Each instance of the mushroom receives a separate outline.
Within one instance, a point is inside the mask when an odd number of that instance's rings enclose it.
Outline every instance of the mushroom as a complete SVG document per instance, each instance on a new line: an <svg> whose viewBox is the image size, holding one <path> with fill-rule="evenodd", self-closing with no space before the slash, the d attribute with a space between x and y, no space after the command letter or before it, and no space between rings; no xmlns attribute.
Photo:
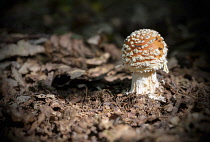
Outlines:
<svg viewBox="0 0 210 142"><path fill-rule="evenodd" d="M154 30L150 29L141 29L133 32L125 39L122 50L123 53L122 56L124 67L132 72L132 81L130 93L143 94L148 94L150 99L151 98L158 100L164 100L164 98L160 95L155 94L156 89L159 87L159 83L156 74L156 70L163 69L167 73L169 72L167 66L167 62L166 58L167 54L167 46L164 40L158 32Z"/></svg>

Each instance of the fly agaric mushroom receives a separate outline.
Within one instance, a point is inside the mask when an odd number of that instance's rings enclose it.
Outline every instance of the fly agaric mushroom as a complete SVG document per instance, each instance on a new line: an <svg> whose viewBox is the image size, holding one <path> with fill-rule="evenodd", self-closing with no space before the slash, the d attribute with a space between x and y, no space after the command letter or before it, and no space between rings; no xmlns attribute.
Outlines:
<svg viewBox="0 0 210 142"><path fill-rule="evenodd" d="M130 93L144 94L148 94L150 98L152 98L158 100L164 100L164 98L160 95L155 95L156 88L160 87L159 86L159 83L156 74L156 70L163 68L163 70L167 73L168 73L167 62L166 58L167 52L167 46L164 40L157 31L149 29L142 29L132 32L125 40L122 50L123 53L122 56L124 67L131 71L132 73L132 81Z"/></svg>

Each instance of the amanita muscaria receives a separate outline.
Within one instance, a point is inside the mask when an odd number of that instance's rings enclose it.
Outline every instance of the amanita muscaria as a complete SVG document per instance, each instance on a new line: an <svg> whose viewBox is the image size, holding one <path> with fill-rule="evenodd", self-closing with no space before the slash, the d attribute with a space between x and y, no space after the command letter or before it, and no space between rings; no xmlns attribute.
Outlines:
<svg viewBox="0 0 210 142"><path fill-rule="evenodd" d="M122 50L123 53L122 56L124 67L132 72L132 81L130 93L143 94L147 94L151 97L150 98L162 100L163 96L154 95L157 88L159 87L159 83L156 74L156 70L163 69L167 73L168 73L167 62L166 55L167 57L167 46L164 40L158 32L154 30L148 29L141 29L133 32L125 39Z"/></svg>

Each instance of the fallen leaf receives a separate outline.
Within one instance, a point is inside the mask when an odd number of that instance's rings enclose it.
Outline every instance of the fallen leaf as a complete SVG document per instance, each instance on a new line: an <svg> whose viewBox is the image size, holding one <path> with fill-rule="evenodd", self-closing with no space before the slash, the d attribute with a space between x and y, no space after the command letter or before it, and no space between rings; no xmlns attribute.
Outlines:
<svg viewBox="0 0 210 142"><path fill-rule="evenodd" d="M41 70L41 67L38 63L34 62L35 63L31 63L31 65L29 67L29 71L33 72L37 72Z"/></svg>
<svg viewBox="0 0 210 142"><path fill-rule="evenodd" d="M8 100L12 98L15 93L16 95L16 90L13 88L17 85L18 85L17 81L16 81L12 79L2 79L0 82L0 91L3 97L6 97L3 99Z"/></svg>
<svg viewBox="0 0 210 142"><path fill-rule="evenodd" d="M76 69L74 70L66 72L70 75L71 80L72 79L74 79L80 77L85 74L86 71L85 70L77 69Z"/></svg>
<svg viewBox="0 0 210 142"><path fill-rule="evenodd" d="M6 61L7 62L0 63L0 70L3 70L10 66L12 66L16 68L20 68L20 64L18 62L14 61L10 62Z"/></svg>
<svg viewBox="0 0 210 142"><path fill-rule="evenodd" d="M116 75L108 75L104 77L106 81L111 82L112 82L118 79L121 80L123 80L127 78L127 79L131 79L133 78L129 75L124 74L126 73L119 73Z"/></svg>
<svg viewBox="0 0 210 142"><path fill-rule="evenodd" d="M110 54L109 53L105 53L103 54L99 57L96 57L91 59L87 59L86 62L88 65L100 65L106 63L110 57Z"/></svg>
<svg viewBox="0 0 210 142"><path fill-rule="evenodd" d="M99 45L99 44L101 40L101 36L99 35L95 35L87 39L87 43L94 45Z"/></svg>
<svg viewBox="0 0 210 142"><path fill-rule="evenodd" d="M6 81L10 87L17 87L18 85L17 81L13 79L10 78L3 80Z"/></svg>
<svg viewBox="0 0 210 142"><path fill-rule="evenodd" d="M59 40L59 44L62 48L61 47L60 52L65 55L69 55L75 57L86 57L93 56L93 55L89 48L86 47L82 39L80 39L72 38L72 33L66 33L68 34L61 35Z"/></svg>
<svg viewBox="0 0 210 142"><path fill-rule="evenodd" d="M45 52L45 48L43 46L37 45L33 45L29 43L30 42L23 40L19 40L17 44L10 44L1 48L0 49L0 60L4 60L3 59L15 56L27 56L31 55L30 56L34 55L38 53L43 53Z"/></svg>
<svg viewBox="0 0 210 142"><path fill-rule="evenodd" d="M170 119L170 122L171 124L176 126L176 124L177 126L180 120L181 119L177 116L173 117Z"/></svg>
<svg viewBox="0 0 210 142"><path fill-rule="evenodd" d="M30 64L31 63L25 62L18 71L19 73L24 74L30 73L29 72L29 70L28 69L30 65Z"/></svg>
<svg viewBox="0 0 210 142"><path fill-rule="evenodd" d="M58 101L51 101L50 104L50 108L51 106L53 110L57 110L56 109L58 110L63 109L63 104L62 104Z"/></svg>
<svg viewBox="0 0 210 142"><path fill-rule="evenodd" d="M108 43L104 43L100 46L103 48L104 48L105 52L106 52L110 54L110 58L113 60L120 60L121 58L122 53L120 49L115 46L117 45Z"/></svg>
<svg viewBox="0 0 210 142"><path fill-rule="evenodd" d="M23 121L24 119L24 117L22 109L18 109L21 107L16 103L13 103L9 108L8 110L10 114L12 119L14 122Z"/></svg>
<svg viewBox="0 0 210 142"><path fill-rule="evenodd" d="M12 73L16 81L17 81L19 85L23 87L24 85L25 87L25 83L23 79L21 74L13 67L12 68Z"/></svg>
<svg viewBox="0 0 210 142"><path fill-rule="evenodd" d="M32 97L28 96L21 96L23 95L19 96L15 99L17 99L17 102L18 104L26 102Z"/></svg>
<svg viewBox="0 0 210 142"><path fill-rule="evenodd" d="M93 68L89 69L87 72L88 76L91 77L97 77L110 71L110 70L114 68L114 65L112 64L107 64Z"/></svg>
<svg viewBox="0 0 210 142"><path fill-rule="evenodd" d="M32 60L28 59L21 67L18 71L18 72L22 74L26 74L30 72L28 71L33 72L37 72L41 70L41 66L38 64L36 60Z"/></svg>

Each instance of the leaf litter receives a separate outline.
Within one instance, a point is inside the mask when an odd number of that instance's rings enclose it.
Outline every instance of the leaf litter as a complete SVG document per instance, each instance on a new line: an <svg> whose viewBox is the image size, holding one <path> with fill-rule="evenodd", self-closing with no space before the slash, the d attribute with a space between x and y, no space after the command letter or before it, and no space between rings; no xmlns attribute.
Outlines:
<svg viewBox="0 0 210 142"><path fill-rule="evenodd" d="M147 95L139 95L126 93L130 87L131 81L131 76L129 72L120 67L120 57L121 51L113 44L103 43L102 39L97 35L86 41L80 38L75 38L73 33L69 33L62 35L53 35L49 37L38 37L34 39L26 40L21 39L12 44L5 42L1 49L5 54L1 56L0 68L1 76L1 95L0 120L2 140L9 141L85 141L89 142L102 141L169 141L173 142L178 141L201 141L207 138L210 133L210 86L209 73L205 71L205 68L209 68L203 58L198 58L204 62L201 69L201 64L196 63L190 68L179 67L179 62L176 57L170 57L169 62L170 73L166 74L158 70L158 77L164 90L163 96L166 98L166 102L161 102L149 99ZM202 75L195 73L199 71ZM6 52L6 48L11 49Z"/></svg>

